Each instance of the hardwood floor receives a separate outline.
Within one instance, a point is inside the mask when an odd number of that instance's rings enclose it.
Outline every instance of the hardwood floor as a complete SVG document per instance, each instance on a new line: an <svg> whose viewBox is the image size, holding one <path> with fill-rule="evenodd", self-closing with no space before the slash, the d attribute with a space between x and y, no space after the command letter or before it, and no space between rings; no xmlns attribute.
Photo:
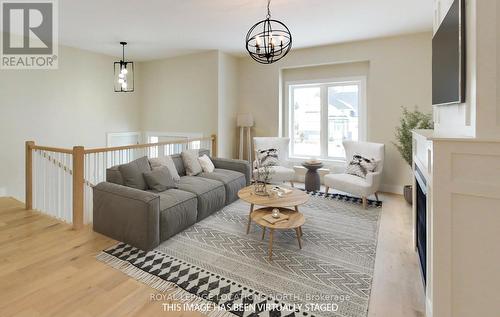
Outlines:
<svg viewBox="0 0 500 317"><path fill-rule="evenodd" d="M74 231L69 226L51 218L32 211L25 211L23 204L12 198L0 198L0 316L203 316L196 312L164 312L162 304L169 301L151 301L151 295L158 294L155 290L95 260L95 254L117 242L102 235L93 232L88 227L80 231ZM368 316L424 316L423 289L417 265L417 258L411 245L410 209L399 195L383 195L384 204L380 228L374 279Z"/></svg>

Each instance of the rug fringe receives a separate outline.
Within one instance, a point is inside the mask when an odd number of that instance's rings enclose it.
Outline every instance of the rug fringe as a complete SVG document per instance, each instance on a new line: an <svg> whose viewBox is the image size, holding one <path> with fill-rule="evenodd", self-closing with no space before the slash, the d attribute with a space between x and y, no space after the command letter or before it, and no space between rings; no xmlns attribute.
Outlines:
<svg viewBox="0 0 500 317"><path fill-rule="evenodd" d="M209 317L234 317L234 314L207 300L197 296L181 288L174 283L164 280L159 277L144 271L136 267L130 263L122 260L105 252L102 252L96 256L96 259L110 266L115 269L119 270L131 277L161 292L168 292L170 296L174 297L176 301L189 305L199 312L204 314ZM213 307L214 309L210 311L203 310L202 307Z"/></svg>

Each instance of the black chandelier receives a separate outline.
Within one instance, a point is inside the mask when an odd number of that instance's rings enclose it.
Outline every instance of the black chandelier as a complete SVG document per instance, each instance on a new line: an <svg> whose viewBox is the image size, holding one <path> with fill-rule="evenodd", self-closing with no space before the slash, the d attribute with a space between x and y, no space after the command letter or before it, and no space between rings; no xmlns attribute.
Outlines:
<svg viewBox="0 0 500 317"><path fill-rule="evenodd" d="M257 23L251 27L247 34L246 41L246 48L252 58L258 62L264 64L271 64L283 58L290 50L292 46L292 36L287 26L278 20L271 19L270 6L270 0L268 0L267 7L267 18Z"/></svg>
<svg viewBox="0 0 500 317"><path fill-rule="evenodd" d="M122 59L118 62L114 62L114 92L134 92L134 62L126 61L124 55L124 49L128 42L120 42L120 45L122 45Z"/></svg>

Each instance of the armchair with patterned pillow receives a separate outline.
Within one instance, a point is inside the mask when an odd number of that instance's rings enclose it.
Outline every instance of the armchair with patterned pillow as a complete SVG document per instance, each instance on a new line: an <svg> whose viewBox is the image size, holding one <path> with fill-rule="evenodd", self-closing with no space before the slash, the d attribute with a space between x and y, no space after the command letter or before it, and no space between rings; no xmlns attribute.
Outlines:
<svg viewBox="0 0 500 317"><path fill-rule="evenodd" d="M295 170L292 168L287 167L288 150L290 138L274 137L255 137L253 138L255 154L255 160L253 163L253 174L255 179L257 172L257 168L262 167L264 164L270 167L271 176L270 183L277 184L285 182L289 182L292 187L294 186Z"/></svg>
<svg viewBox="0 0 500 317"><path fill-rule="evenodd" d="M326 187L326 194L330 188L353 194L362 198L363 206L366 210L367 204L367 197L374 194L378 201L377 191L379 190L384 162L385 148L385 144L365 142L345 141L343 143L346 153L346 172L339 174L329 174L324 176L324 183Z"/></svg>

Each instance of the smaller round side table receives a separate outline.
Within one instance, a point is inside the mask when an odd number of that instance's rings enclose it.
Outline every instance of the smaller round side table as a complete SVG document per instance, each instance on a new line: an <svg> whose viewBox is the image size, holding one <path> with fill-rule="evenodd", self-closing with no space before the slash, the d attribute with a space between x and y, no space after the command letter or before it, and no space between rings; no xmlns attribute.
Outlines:
<svg viewBox="0 0 500 317"><path fill-rule="evenodd" d="M319 191L320 189L320 178L319 174L317 170L323 167L323 163L310 164L312 163L310 163L305 162L301 165L307 169L307 171L305 177L305 187L306 191Z"/></svg>

